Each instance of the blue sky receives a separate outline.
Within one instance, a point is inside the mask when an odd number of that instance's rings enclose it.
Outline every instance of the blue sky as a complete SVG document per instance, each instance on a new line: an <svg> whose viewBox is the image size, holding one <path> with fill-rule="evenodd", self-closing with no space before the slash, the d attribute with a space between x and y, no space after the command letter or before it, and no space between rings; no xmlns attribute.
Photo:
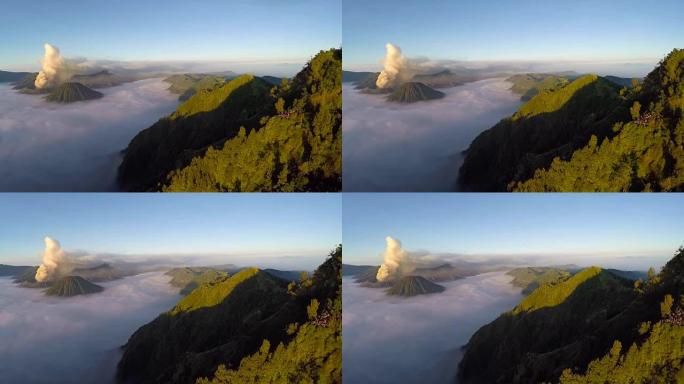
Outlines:
<svg viewBox="0 0 684 384"><path fill-rule="evenodd" d="M80 250L96 253L139 255L191 254L200 256L205 253L252 254L263 256L277 256L320 255L319 261L337 244L341 243L341 199L339 194L85 194L40 194L0 194L0 207L2 226L0 233L0 263L38 263L43 249L43 237L47 235L59 240L65 250Z"/></svg>
<svg viewBox="0 0 684 384"><path fill-rule="evenodd" d="M565 1L509 0L450 1L446 0L415 1L407 0L379 0L373 1L343 0L343 36L345 67L351 68L370 64L377 64L384 54L384 45L389 42L399 45L408 57L421 56L433 59L468 60L571 60L607 60L628 61L645 59L658 60L674 48L684 48L684 23L680 20L684 12L684 3L680 0L664 0L650 3L636 0L605 0L599 1L579 0Z"/></svg>
<svg viewBox="0 0 684 384"><path fill-rule="evenodd" d="M677 194L455 194L376 194L345 194L343 198L343 232L344 258L346 263L380 263L379 255L385 248L384 238L389 235L398 238L407 250L425 250L435 253L448 253L478 255L575 255L615 257L640 255L671 256L677 247L684 244L684 196Z"/></svg>
<svg viewBox="0 0 684 384"><path fill-rule="evenodd" d="M341 46L341 0L297 0L291 1L267 0L206 0L195 2L176 0L125 0L113 1L67 0L63 1L41 0L29 2L22 0L3 0L0 14L0 69L36 70L46 42L58 46L66 57L130 61L203 60L256 61L296 61L302 63L320 50Z"/></svg>

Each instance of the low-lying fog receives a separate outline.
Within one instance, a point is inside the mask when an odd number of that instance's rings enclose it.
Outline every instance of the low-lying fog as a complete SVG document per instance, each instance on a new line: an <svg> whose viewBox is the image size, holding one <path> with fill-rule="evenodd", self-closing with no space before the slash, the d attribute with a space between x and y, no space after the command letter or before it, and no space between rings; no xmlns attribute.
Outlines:
<svg viewBox="0 0 684 384"><path fill-rule="evenodd" d="M105 95L100 99L63 105L44 101L42 95L27 95L19 93L6 84L0 84L0 176L0 191L104 191L116 189L116 172L121 160L121 152L137 133L173 111L178 103L178 96L166 91L169 85L160 79L147 79L109 88L96 89Z"/></svg>
<svg viewBox="0 0 684 384"><path fill-rule="evenodd" d="M516 111L521 104L520 97L509 90L512 84L500 78L475 82L452 88L439 89L447 95L442 99L404 105L385 101L386 95L365 94L354 89L353 85L343 83L343 173L345 191L455 191L458 172L463 160L462 151L466 149L477 135Z"/></svg>
<svg viewBox="0 0 684 384"><path fill-rule="evenodd" d="M457 366L462 355L461 348L477 329L496 318L501 313L511 309L522 299L521 290L510 285L511 277L502 272L492 272L441 284L447 288L443 293L406 298L387 296L382 289L361 287L349 278L343 278L343 375L346 383L354 384L359 383L454 383Z"/></svg>
<svg viewBox="0 0 684 384"><path fill-rule="evenodd" d="M12 283L11 278L0 278L0 381L7 383L106 383L114 381L115 369L120 357L120 348L139 327L154 319L158 314L171 308L180 297L177 290L168 285L169 277L160 272L153 272L99 284L106 288L102 293L68 298L49 297L44 295L40 289L22 288Z"/></svg>

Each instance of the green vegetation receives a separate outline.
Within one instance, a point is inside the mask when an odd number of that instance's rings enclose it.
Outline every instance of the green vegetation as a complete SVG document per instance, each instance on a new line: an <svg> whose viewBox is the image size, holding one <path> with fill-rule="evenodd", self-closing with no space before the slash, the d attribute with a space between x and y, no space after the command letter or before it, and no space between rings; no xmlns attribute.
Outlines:
<svg viewBox="0 0 684 384"><path fill-rule="evenodd" d="M62 84L50 92L45 98L46 101L62 103L70 103L74 102L92 100L101 98L104 94L93 90L80 83L74 82L67 82Z"/></svg>
<svg viewBox="0 0 684 384"><path fill-rule="evenodd" d="M101 286L94 284L79 276L66 276L58 280L49 288L44 291L46 295L54 296L69 297L80 295L97 293L104 290Z"/></svg>
<svg viewBox="0 0 684 384"><path fill-rule="evenodd" d="M483 132L473 141L468 149L459 177L462 188L466 190L489 191L504 191L508 189L513 180L523 180L531 176L536 169L549 165L555 156L568 156L575 149L585 144L592 134L605 137L611 134L613 123L628 115L627 109L624 105L624 98L620 94L618 86L594 75L586 75L556 90L543 90L526 103L512 116L503 120L492 128Z"/></svg>
<svg viewBox="0 0 684 384"><path fill-rule="evenodd" d="M128 341L117 371L117 380L147 383L187 383L197 381L203 383L341 383L341 247L337 247L311 277L304 273L300 282L288 283L265 272L251 267L219 282L202 285L180 301L175 308L139 329Z"/></svg>
<svg viewBox="0 0 684 384"><path fill-rule="evenodd" d="M240 129L236 136L224 142L222 146L209 147L201 156L194 158L188 166L171 172L164 191L338 191L341 187L341 103L341 50L334 49L318 53L293 80L273 89L272 93L275 101L272 105L278 114L262 118L262 127L252 130Z"/></svg>
<svg viewBox="0 0 684 384"><path fill-rule="evenodd" d="M217 305L225 300L237 286L246 280L253 277L260 272L258 268L247 268L231 276L218 281L200 286L192 291L187 296L177 303L175 307L169 312L172 316L185 312L193 311L201 308L212 307Z"/></svg>
<svg viewBox="0 0 684 384"><path fill-rule="evenodd" d="M513 84L510 90L513 92L521 95L521 100L527 101L541 92L546 91L552 91L567 85L569 82L567 77L548 74L529 73L511 76L506 80Z"/></svg>
<svg viewBox="0 0 684 384"><path fill-rule="evenodd" d="M433 89L424 84L417 82L407 82L400 86L389 95L387 97L388 101L404 103L411 103L420 101L424 101L443 98L445 94L439 91Z"/></svg>
<svg viewBox="0 0 684 384"><path fill-rule="evenodd" d="M517 268L507 272L507 275L513 276L512 285L523 288L522 294L528 295L541 285L554 285L560 282L564 281L570 277L570 273L568 271L556 268L540 267L528 267L524 268Z"/></svg>
<svg viewBox="0 0 684 384"><path fill-rule="evenodd" d="M313 294L306 311L306 319L303 324L293 323L287 327L291 339L286 343L281 342L274 349L268 340L264 340L258 352L243 359L235 369L230 369L223 365L219 367L212 379L204 378L196 381L200 384L239 383L279 383L283 384L294 383L326 384L341 383L342 346L341 327L342 310L341 297L341 248L338 247L327 261L314 273L313 282L309 289L306 283L301 283L297 295L301 295L310 290Z"/></svg>
<svg viewBox="0 0 684 384"><path fill-rule="evenodd" d="M240 130L250 130L257 127L261 118L274 112L270 93L271 85L261 79L245 74L213 90L202 90L180 105L176 112L137 134L126 149L123 161L119 168L119 183L124 190L135 191L160 190L171 170L188 165L194 156L198 156L205 152L207 147L214 145L221 145L224 141L237 135Z"/></svg>
<svg viewBox="0 0 684 384"><path fill-rule="evenodd" d="M404 276L398 280L386 291L388 295L392 295L407 296L407 297L426 294L439 293L446 289L442 286L434 283L420 276Z"/></svg>
<svg viewBox="0 0 684 384"><path fill-rule="evenodd" d="M228 273L223 271L212 268L200 267L187 267L183 268L175 268L166 272L165 275L173 277L169 283L173 286L181 289L180 294L187 295L200 285L218 282L228 277L229 277Z"/></svg>
<svg viewBox="0 0 684 384"><path fill-rule="evenodd" d="M542 92L527 103L511 118L504 120L491 129L482 133L471 145L460 173L460 179L465 190L567 191L684 191L684 50L674 49L641 83L635 79L630 81L630 86L619 89L615 82L626 83L626 78L620 81L586 76L554 91Z"/></svg>
<svg viewBox="0 0 684 384"><path fill-rule="evenodd" d="M612 279L613 275L601 274L602 269L597 267L590 267L580 272L557 285L542 285L536 289L528 296L519 303L512 311L513 314L519 314L525 312L529 312L548 307L554 307L566 301L569 296L574 293L578 286L585 283L590 279L594 278L601 279Z"/></svg>
<svg viewBox="0 0 684 384"><path fill-rule="evenodd" d="M124 190L205 191L339 191L341 186L341 50L334 49L317 54L296 77L275 87L265 80L248 75L241 76L213 89L202 89L178 107L175 113L138 134L129 144L119 171L119 183Z"/></svg>
<svg viewBox="0 0 684 384"><path fill-rule="evenodd" d="M173 93L179 94L179 100L183 102L187 100L200 90L209 91L218 87L226 83L225 77L221 76L202 74L180 74L167 77L164 81L170 84L168 90Z"/></svg>
<svg viewBox="0 0 684 384"><path fill-rule="evenodd" d="M527 297L514 309L477 331L470 340L459 371L463 383L495 382L517 383L536 382L587 383L668 383L681 382L684 378L684 263L684 248L680 248L659 274L651 270L646 280L629 281L595 267L584 270L557 285L540 287Z"/></svg>

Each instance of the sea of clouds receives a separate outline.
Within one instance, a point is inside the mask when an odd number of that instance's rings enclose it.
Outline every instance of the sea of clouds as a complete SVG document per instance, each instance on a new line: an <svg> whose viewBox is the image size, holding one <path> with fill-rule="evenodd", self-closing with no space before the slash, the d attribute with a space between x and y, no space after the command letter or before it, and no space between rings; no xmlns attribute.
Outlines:
<svg viewBox="0 0 684 384"><path fill-rule="evenodd" d="M355 90L351 84L343 84L343 173L345 191L448 191L456 189L458 172L463 160L462 153L477 135L516 111L521 104L519 96L509 91L511 84L501 77L466 84L461 86L440 90L447 94L443 99L406 105L386 102L386 95L368 94Z"/></svg>
<svg viewBox="0 0 684 384"><path fill-rule="evenodd" d="M161 272L151 272L100 284L106 290L97 294L67 298L45 296L40 289L22 288L12 283L11 278L0 278L0 381L7 383L114 383L115 368L120 356L120 348L138 328L152 320L159 314L171 308L180 297L177 290L168 285L169 278Z"/></svg>
<svg viewBox="0 0 684 384"><path fill-rule="evenodd" d="M501 313L513 308L522 297L521 291L510 284L511 277L502 272L492 272L441 284L447 288L443 293L405 298L385 295L384 289L362 287L349 278L343 278L343 375L345 382L374 384L393 383L453 383L457 372L457 366L462 356L462 347L477 329L495 319Z"/></svg>
<svg viewBox="0 0 684 384"><path fill-rule="evenodd" d="M21 94L5 84L0 84L0 191L101 191L116 190L116 172L121 160L121 152L137 133L173 111L178 103L177 96L167 91L168 84L159 79L149 79L97 90L105 95L101 99L64 105L45 102L41 96Z"/></svg>

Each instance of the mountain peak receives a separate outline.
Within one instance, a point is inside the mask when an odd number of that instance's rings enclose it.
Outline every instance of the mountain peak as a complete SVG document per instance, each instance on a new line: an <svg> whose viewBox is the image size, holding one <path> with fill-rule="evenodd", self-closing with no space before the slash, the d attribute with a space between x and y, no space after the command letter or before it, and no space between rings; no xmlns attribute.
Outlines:
<svg viewBox="0 0 684 384"><path fill-rule="evenodd" d="M388 101L404 103L412 103L414 102L431 100L443 98L445 94L419 82L406 82L398 87L398 88L387 97Z"/></svg>
<svg viewBox="0 0 684 384"><path fill-rule="evenodd" d="M45 294L51 296L70 297L80 295L91 294L101 292L104 288L98 285L94 284L79 276L66 276L56 281L51 287L45 290Z"/></svg>
<svg viewBox="0 0 684 384"><path fill-rule="evenodd" d="M101 98L104 94L93 90L78 82L66 82L54 89L50 94L45 97L45 101L64 103L69 103L81 101L92 100Z"/></svg>
<svg viewBox="0 0 684 384"><path fill-rule="evenodd" d="M387 290L387 294L392 295L407 296L407 297L426 294L439 293L446 289L442 286L434 283L420 276L404 276L398 280Z"/></svg>

